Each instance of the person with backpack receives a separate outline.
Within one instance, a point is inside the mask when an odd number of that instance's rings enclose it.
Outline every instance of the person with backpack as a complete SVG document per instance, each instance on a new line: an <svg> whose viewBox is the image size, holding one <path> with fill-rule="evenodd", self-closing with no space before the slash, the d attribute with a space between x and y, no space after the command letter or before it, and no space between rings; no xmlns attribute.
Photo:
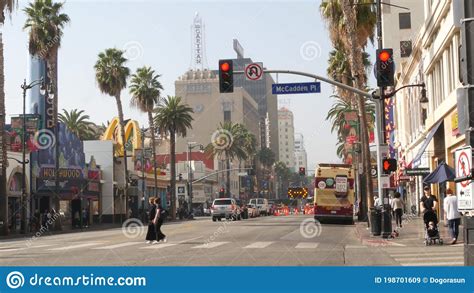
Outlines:
<svg viewBox="0 0 474 293"><path fill-rule="evenodd" d="M155 198L154 200L157 210L153 222L155 226L156 240L158 242L162 241L165 242L167 241L166 235L162 233L161 228L163 224L166 213L162 206L161 205L161 199L159 198Z"/></svg>

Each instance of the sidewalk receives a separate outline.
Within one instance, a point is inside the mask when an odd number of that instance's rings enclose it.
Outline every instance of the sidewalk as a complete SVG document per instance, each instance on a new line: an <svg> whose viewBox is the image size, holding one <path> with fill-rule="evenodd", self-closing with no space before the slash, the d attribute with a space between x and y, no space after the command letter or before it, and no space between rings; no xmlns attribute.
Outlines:
<svg viewBox="0 0 474 293"><path fill-rule="evenodd" d="M416 216L409 216L405 215L402 224L402 228L398 229L399 235L397 238L385 239L380 236L372 236L370 228L367 228L367 222L356 222L355 226L355 230L356 235L363 244L371 246L424 246L423 240L425 236L423 218ZM444 245L449 245L452 239L449 235L449 231L447 227L445 227L442 220L438 225L441 237L444 241ZM463 242L463 227L460 226L459 238L456 245L461 245ZM395 230L395 222L392 220L392 230Z"/></svg>

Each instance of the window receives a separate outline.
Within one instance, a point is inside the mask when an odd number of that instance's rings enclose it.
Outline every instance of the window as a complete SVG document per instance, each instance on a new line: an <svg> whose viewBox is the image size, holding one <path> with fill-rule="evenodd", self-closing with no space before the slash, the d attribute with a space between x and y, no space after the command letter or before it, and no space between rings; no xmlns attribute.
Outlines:
<svg viewBox="0 0 474 293"><path fill-rule="evenodd" d="M402 58L406 58L411 56L412 50L412 41L401 41L400 44L400 53Z"/></svg>
<svg viewBox="0 0 474 293"><path fill-rule="evenodd" d="M224 111L224 121L227 122L227 121L231 121L231 111Z"/></svg>
<svg viewBox="0 0 474 293"><path fill-rule="evenodd" d="M408 13L399 13L399 28L402 29L411 29L411 15L408 11Z"/></svg>

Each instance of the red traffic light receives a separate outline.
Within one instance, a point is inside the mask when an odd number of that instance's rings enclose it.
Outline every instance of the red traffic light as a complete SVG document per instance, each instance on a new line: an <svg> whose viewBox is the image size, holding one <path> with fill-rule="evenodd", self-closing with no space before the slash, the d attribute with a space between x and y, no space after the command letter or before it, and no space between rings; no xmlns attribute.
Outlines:
<svg viewBox="0 0 474 293"><path fill-rule="evenodd" d="M391 54L387 51L384 50L379 53L379 60L383 61L381 62L386 62L391 58Z"/></svg>
<svg viewBox="0 0 474 293"><path fill-rule="evenodd" d="M229 63L225 62L226 63L222 63L221 66L221 70L225 72L228 72L230 70L230 66Z"/></svg>

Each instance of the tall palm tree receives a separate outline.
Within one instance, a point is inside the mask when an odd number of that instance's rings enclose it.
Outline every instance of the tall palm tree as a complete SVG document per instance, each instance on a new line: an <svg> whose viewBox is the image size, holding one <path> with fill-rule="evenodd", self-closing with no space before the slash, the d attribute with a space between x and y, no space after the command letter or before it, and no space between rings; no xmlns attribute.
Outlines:
<svg viewBox="0 0 474 293"><path fill-rule="evenodd" d="M170 135L170 165L171 197L172 220L176 218L176 140L176 136L186 136L188 129L192 129L192 125L193 117L192 118L193 109L186 104L183 103L181 97L169 96L163 100L155 110L154 123L161 133Z"/></svg>
<svg viewBox="0 0 474 293"><path fill-rule="evenodd" d="M230 191L231 187L230 177L231 161L235 159L240 160L248 158L248 150L245 146L245 141L243 136L245 127L241 124L237 123L232 123L231 121L227 121L220 124L216 132L220 135L213 135L214 140L205 147L205 153L210 157L216 157L226 162L226 196L230 197L231 195Z"/></svg>
<svg viewBox="0 0 474 293"><path fill-rule="evenodd" d="M31 55L36 56L46 62L48 71L48 79L54 93L53 104L53 122L55 129L55 136L56 140L55 151L55 191L59 192L59 149L58 144L60 143L59 138L58 115L58 78L57 74L58 52L61 42L65 25L70 22L69 16L62 12L64 3L56 3L51 0L35 0L24 9L27 18L23 28L25 30L29 30L29 51ZM60 205L60 198L56 195L53 199L53 203L56 211L59 211ZM60 231L61 227L60 221L55 221L55 229Z"/></svg>
<svg viewBox="0 0 474 293"><path fill-rule="evenodd" d="M267 168L271 167L274 164L275 160L275 155L271 149L264 147L259 151L257 155L259 160L264 167Z"/></svg>
<svg viewBox="0 0 474 293"><path fill-rule="evenodd" d="M159 101L161 92L164 89L158 79L161 76L157 74L149 67L141 67L143 68L138 68L136 73L131 76L130 92L132 96L131 105L142 111L147 113L152 142L152 152L154 171L154 182L155 192L154 196L156 196L158 182L157 177L156 150L155 129L155 125L153 119L153 110Z"/></svg>
<svg viewBox="0 0 474 293"><path fill-rule="evenodd" d="M1 138L0 153L0 207L0 219L4 224L4 228L0 233L1 234L8 234L8 229L9 225L8 220L8 210L6 186L6 176L7 154L7 138L5 130L5 119L6 115L5 106L5 95L4 86L5 82L4 69L4 63L3 44L2 31L0 31L0 134ZM10 16L17 4L17 0L2 0L0 3L0 24L3 28L6 13Z"/></svg>
<svg viewBox="0 0 474 293"><path fill-rule="evenodd" d="M119 119L121 140L122 138L123 152L124 180L125 186L124 191L126 211L128 211L128 182L127 151L124 127L125 127L123 110L121 98L121 92L127 85L127 79L130 74L130 69L124 65L128 61L124 56L124 52L114 48L110 48L98 54L98 59L94 67L96 79L101 92L115 98Z"/></svg>
<svg viewBox="0 0 474 293"><path fill-rule="evenodd" d="M368 40L373 41L375 25L376 25L376 15L373 9L373 1L369 0L361 0L356 3L351 0L323 0L320 7L321 13L327 24L332 42L335 46L339 43L342 43L346 52L348 52L349 62L351 69L351 76L355 78L354 85L360 89L364 90L367 80L363 63L363 57L362 53L367 44ZM365 104L365 99L360 96L353 99L357 106L360 118L361 136L363 171L367 175L371 167L369 143ZM372 177L363 175L367 192L367 204L373 205Z"/></svg>
<svg viewBox="0 0 474 293"><path fill-rule="evenodd" d="M84 114L84 110L73 109L69 111L62 109L63 112L58 114L59 121L63 123L67 127L69 131L76 135L79 139L84 140L90 139L90 138L95 136L94 123L89 120L91 116Z"/></svg>

